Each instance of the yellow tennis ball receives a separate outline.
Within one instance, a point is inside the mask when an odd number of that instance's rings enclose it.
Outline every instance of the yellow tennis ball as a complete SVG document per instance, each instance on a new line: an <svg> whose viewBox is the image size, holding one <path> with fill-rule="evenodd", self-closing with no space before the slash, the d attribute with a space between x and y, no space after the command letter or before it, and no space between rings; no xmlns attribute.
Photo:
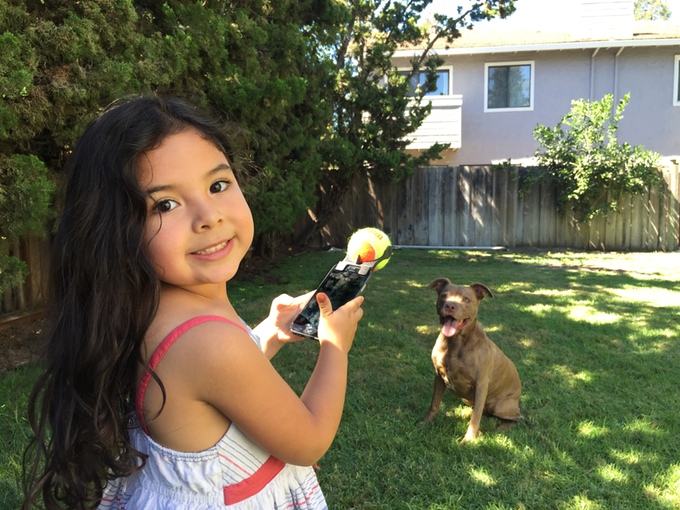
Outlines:
<svg viewBox="0 0 680 510"><path fill-rule="evenodd" d="M391 242L388 236L379 229L371 227L367 227L358 230L352 234L348 241L347 252L347 258L357 263L370 262L374 261L384 255L387 249L391 247ZM382 268L389 262L389 256L375 266L374 271Z"/></svg>

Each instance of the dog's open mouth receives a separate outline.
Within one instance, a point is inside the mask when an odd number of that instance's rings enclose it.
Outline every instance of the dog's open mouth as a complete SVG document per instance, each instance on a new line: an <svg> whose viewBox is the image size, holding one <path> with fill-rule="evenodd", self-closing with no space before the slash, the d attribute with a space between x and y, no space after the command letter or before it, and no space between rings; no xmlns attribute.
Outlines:
<svg viewBox="0 0 680 510"><path fill-rule="evenodd" d="M442 329L442 333L447 337L451 337L462 330L468 324L468 319L457 320L451 316L441 318Z"/></svg>

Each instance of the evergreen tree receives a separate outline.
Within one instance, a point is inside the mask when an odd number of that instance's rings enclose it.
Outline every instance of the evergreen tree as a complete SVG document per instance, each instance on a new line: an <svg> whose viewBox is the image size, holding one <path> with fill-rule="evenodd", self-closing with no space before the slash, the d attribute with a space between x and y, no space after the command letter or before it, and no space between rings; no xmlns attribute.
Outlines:
<svg viewBox="0 0 680 510"><path fill-rule="evenodd" d="M145 36L162 42L159 53L150 59L164 68L163 72L173 77L171 83L164 84L161 90L190 96L193 101L216 112L237 127L234 133L243 157L241 179L254 215L257 235L255 245L261 254L271 255L276 234L292 232L294 224L315 201L316 187L320 177L321 160L318 144L331 116L327 92L332 80L327 58L322 51L333 20L332 0L279 0L276 5L259 0L244 0L239 2L217 1L194 3L171 0L162 4L154 1L137 2L142 18L151 21L144 29Z"/></svg>
<svg viewBox="0 0 680 510"><path fill-rule="evenodd" d="M279 1L274 9L269 2L255 0L238 2L214 1L197 3L174 0L166 2L119 0L50 1L22 0L0 3L0 172L0 195L4 221L0 234L7 238L9 214L4 214L27 196L14 188L16 182L39 179L36 168L44 168L57 177L80 131L112 100L126 94L156 92L184 96L241 127L235 134L244 150L244 186L253 207L259 238L266 241L271 232L291 232L294 221L313 203L321 164L317 146L331 113L323 96L331 75L319 51L320 35L331 0ZM18 282L20 262L3 257L2 275ZM46 180L41 201L50 204L52 190ZM46 231L49 214L45 214L41 231ZM33 172L21 181L17 176L19 172ZM36 158L18 160L21 155ZM33 209L37 218L41 210Z"/></svg>
<svg viewBox="0 0 680 510"><path fill-rule="evenodd" d="M19 260L18 239L30 234L44 234L52 214L51 200L55 186L48 170L58 170L70 149L74 136L106 100L126 90L129 83L136 83L134 60L131 56L139 53L134 27L136 16L134 9L125 6L125 2L61 2L18 1L0 3L0 219L0 236L10 245L9 258L4 252L0 259L0 288L16 285L23 280L26 268Z"/></svg>

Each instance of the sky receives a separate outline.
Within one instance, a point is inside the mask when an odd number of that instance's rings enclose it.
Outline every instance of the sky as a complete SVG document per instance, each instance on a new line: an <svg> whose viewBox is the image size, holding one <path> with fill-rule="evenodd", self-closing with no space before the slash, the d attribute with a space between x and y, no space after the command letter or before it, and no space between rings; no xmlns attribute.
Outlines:
<svg viewBox="0 0 680 510"><path fill-rule="evenodd" d="M538 22L544 26L548 25L559 26L569 22L581 0L516 0L516 12L503 21L498 19L482 23L487 26L501 23L505 26L513 26L517 27L534 25ZM444 14L455 15L457 6L468 4L469 0L434 0L426 12L440 12ZM671 12L671 20L680 20L680 0L665 0Z"/></svg>

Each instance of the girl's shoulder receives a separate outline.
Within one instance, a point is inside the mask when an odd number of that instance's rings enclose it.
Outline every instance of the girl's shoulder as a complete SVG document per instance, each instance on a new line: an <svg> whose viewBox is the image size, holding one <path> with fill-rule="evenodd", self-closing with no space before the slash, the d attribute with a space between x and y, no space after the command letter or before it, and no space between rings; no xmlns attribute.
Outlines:
<svg viewBox="0 0 680 510"><path fill-rule="evenodd" d="M191 314L180 314L157 317L149 330L145 340L146 358L159 357L159 350L164 354L171 350L187 350L187 354L193 354L192 351L199 347L201 352L214 348L223 349L235 341L242 339L247 339L252 342L249 329L246 325L238 316L234 317L229 314L218 313L214 311L206 311L205 313ZM190 346L183 346L187 342Z"/></svg>
<svg viewBox="0 0 680 510"><path fill-rule="evenodd" d="M177 335L177 331L185 333L198 326L202 330L207 328L216 327L220 324L236 327L245 331L244 324L231 304L226 297L222 299L210 299L195 293L185 291L181 289L167 288L162 291L158 308L152 323L147 333L146 343L148 348L158 344L171 334Z"/></svg>
<svg viewBox="0 0 680 510"><path fill-rule="evenodd" d="M214 394L216 386L229 388L242 383L234 380L242 366L255 363L264 356L249 336L243 324L219 315L198 315L188 319L178 318L174 321L166 321L166 327L170 328L169 322L175 324L160 342L154 337L146 344L151 354L147 358L149 367L162 383L162 388L156 384L148 371L142 372L137 395L137 411L144 417L149 433L156 441L172 449L183 451L196 451L205 449L214 444L229 426L229 414L223 410L236 406L237 392L221 392L218 399ZM197 415L201 417L200 424L195 423ZM217 400L222 407L214 405Z"/></svg>

